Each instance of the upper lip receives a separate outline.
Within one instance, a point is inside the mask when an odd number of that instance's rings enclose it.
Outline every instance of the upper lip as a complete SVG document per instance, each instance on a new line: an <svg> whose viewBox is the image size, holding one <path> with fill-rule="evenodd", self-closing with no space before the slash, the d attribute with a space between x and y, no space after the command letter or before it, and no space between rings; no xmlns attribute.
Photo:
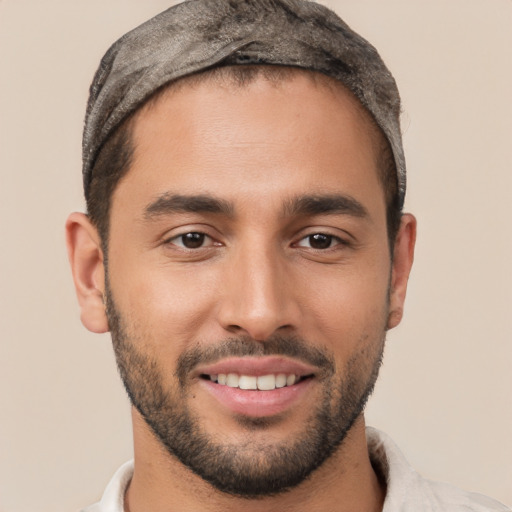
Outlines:
<svg viewBox="0 0 512 512"><path fill-rule="evenodd" d="M242 375L260 376L274 374L293 374L299 377L309 376L315 373L315 367L303 362L279 356L249 356L245 357L239 357L227 358L211 364L198 366L195 372L195 376L206 375L213 375L234 373Z"/></svg>

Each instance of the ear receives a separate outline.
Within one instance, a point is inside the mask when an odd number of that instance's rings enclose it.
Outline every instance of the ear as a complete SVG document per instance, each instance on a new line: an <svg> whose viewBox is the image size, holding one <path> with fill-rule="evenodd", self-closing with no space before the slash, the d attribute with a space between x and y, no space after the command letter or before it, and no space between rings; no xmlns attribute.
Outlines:
<svg viewBox="0 0 512 512"><path fill-rule="evenodd" d="M71 265L72 273L78 299L81 310L81 320L84 326L92 332L103 333L109 331L104 301L105 282L103 253L99 234L86 215L81 213L72 213L66 223L66 240L69 260Z"/></svg>
<svg viewBox="0 0 512 512"><path fill-rule="evenodd" d="M403 310L409 276L413 262L416 237L416 228L417 224L414 216L410 214L404 214L402 217L400 227L396 238L394 247L390 288L390 310L387 328L390 329L396 327L401 321L403 314Z"/></svg>

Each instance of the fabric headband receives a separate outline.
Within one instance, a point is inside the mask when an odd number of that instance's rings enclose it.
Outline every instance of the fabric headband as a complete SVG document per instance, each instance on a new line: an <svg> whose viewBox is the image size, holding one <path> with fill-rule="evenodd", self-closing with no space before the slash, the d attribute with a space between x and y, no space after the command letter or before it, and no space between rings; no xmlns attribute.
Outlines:
<svg viewBox="0 0 512 512"><path fill-rule="evenodd" d="M112 45L103 58L91 86L83 138L83 175L85 196L88 196L94 165L101 148L117 127L158 89L176 79L214 67L229 65L265 64L297 67L319 72L339 80L355 95L371 115L387 139L392 150L396 166L399 198L399 206L403 207L406 185L406 173L400 126L400 98L395 81L374 47L351 29L331 10L314 2L299 0L190 0L174 6L129 32Z"/></svg>

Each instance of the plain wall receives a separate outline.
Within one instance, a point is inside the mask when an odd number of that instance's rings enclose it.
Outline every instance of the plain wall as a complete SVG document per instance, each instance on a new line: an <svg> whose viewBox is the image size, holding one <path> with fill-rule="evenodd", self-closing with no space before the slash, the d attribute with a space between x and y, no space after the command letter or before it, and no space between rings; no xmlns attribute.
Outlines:
<svg viewBox="0 0 512 512"><path fill-rule="evenodd" d="M512 214L512 2L508 0L332 0L327 3L377 47L397 79L403 100L403 126L409 183L407 209L417 215L419 223L417 252L403 325L389 334L384 368L367 412L368 423L389 432L415 467L425 475L490 495L512 505L512 328ZM162 0L0 0L0 491L0 512L60 512L76 510L97 500L114 470L131 455L131 431L128 404L117 375L108 337L89 334L81 325L64 246L64 222L69 212L83 209L81 186L81 132L89 83L104 51L119 35L172 4Z"/></svg>

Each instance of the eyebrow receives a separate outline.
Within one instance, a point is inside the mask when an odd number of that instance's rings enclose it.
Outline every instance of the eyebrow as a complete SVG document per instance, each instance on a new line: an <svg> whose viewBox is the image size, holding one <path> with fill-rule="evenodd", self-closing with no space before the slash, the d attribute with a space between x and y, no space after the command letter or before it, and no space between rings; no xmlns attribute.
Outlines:
<svg viewBox="0 0 512 512"><path fill-rule="evenodd" d="M158 217L175 213L207 213L222 214L230 217L234 217L234 208L232 202L206 195L188 195L164 193L146 206L144 213L145 220L152 220ZM331 194L327 195L303 195L290 199L284 203L282 215L287 216L332 214L343 214L361 218L368 217L368 211L360 202L350 196L339 194Z"/></svg>
<svg viewBox="0 0 512 512"><path fill-rule="evenodd" d="M223 214L229 216L233 216L234 211L233 206L230 202L210 196L204 195L186 195L165 193L146 206L144 210L144 219L151 220L157 217L174 213L206 213Z"/></svg>
<svg viewBox="0 0 512 512"><path fill-rule="evenodd" d="M368 210L357 200L349 196L341 194L330 194L328 195L306 195L293 198L285 203L283 211L286 216L303 215L340 214L348 215L361 218L369 217Z"/></svg>

